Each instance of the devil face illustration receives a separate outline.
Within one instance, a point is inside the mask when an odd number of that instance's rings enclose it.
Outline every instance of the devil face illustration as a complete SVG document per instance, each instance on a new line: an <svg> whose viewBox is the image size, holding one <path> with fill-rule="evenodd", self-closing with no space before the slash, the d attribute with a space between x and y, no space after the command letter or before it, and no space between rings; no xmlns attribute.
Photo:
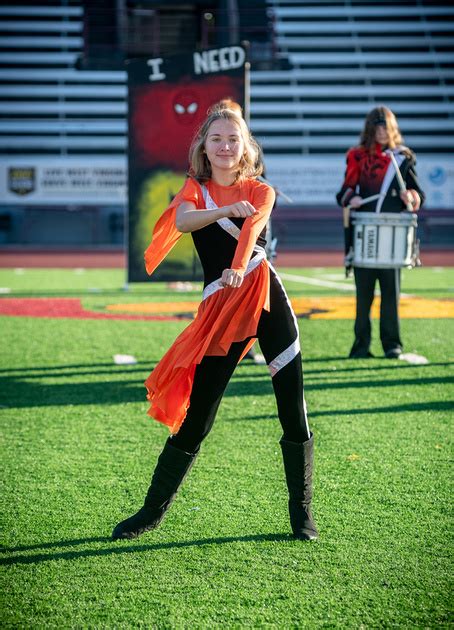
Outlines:
<svg viewBox="0 0 454 630"><path fill-rule="evenodd" d="M189 125L193 128L194 124L195 116L199 108L199 96L194 90L182 90L177 92L173 100L173 108L176 119L176 124Z"/></svg>
<svg viewBox="0 0 454 630"><path fill-rule="evenodd" d="M186 171L187 167L189 147L194 134L205 118L209 107L223 98L230 97L237 101L241 100L242 87L236 79L224 76L211 76L198 81L185 78L176 83L161 83L131 88L130 98L131 116L130 115L132 148L137 165L147 167L158 166Z"/></svg>

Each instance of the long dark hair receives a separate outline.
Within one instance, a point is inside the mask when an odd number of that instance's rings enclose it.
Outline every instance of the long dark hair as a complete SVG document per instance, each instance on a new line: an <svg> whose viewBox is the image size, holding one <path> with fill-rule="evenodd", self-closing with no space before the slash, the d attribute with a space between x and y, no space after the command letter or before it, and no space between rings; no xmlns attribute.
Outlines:
<svg viewBox="0 0 454 630"><path fill-rule="evenodd" d="M361 134L360 145L368 150L372 151L375 145L376 128L377 124L383 124L386 128L388 135L388 148L393 149L402 143L402 138L395 115L390 109L384 106L378 106L371 110L366 117L363 130Z"/></svg>

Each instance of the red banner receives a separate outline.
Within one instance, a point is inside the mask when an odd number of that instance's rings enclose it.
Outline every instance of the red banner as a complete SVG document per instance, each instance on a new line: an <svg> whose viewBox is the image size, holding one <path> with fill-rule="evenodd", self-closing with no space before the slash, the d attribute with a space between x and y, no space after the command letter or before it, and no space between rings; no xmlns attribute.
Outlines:
<svg viewBox="0 0 454 630"><path fill-rule="evenodd" d="M128 163L129 169L129 226L128 249L128 282L144 281L147 277L143 264L143 254L150 241L154 225L173 197L183 185L188 167L188 152L193 135L205 118L210 107L221 99L230 98L243 106L245 89L245 51L240 45L223 48L189 52L185 54L161 58L137 60L128 63L129 141ZM201 277L199 265L190 235L184 235L166 259L151 277L155 280L194 280Z"/></svg>

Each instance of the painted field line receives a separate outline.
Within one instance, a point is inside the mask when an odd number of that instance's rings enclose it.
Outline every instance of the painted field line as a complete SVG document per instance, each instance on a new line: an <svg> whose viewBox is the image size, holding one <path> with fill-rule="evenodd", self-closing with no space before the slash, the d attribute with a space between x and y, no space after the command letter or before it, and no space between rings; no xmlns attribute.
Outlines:
<svg viewBox="0 0 454 630"><path fill-rule="evenodd" d="M285 280L288 280L294 282L316 286L322 286L326 287L339 289L345 291L349 291L354 292L355 288L354 284L350 284L325 280L309 277L278 272L280 277Z"/></svg>
<svg viewBox="0 0 454 630"><path fill-rule="evenodd" d="M279 273L279 275L282 279L287 280L294 282L316 286L322 286L326 287L339 289L343 291L347 291L354 292L356 291L354 283L350 284L340 282L336 282L309 277L290 274L284 273ZM407 294L401 292L399 297L414 297L410 294ZM376 290L374 295L380 295L380 291Z"/></svg>

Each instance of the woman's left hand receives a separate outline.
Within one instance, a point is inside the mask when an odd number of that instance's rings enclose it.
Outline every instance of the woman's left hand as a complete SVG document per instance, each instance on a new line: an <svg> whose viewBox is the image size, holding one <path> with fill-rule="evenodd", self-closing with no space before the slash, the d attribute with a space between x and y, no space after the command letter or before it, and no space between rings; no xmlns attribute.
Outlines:
<svg viewBox="0 0 454 630"><path fill-rule="evenodd" d="M420 206L420 199L419 195L416 190L409 189L411 190L407 190L400 192L400 197L405 205L411 204L413 211L417 211Z"/></svg>
<svg viewBox="0 0 454 630"><path fill-rule="evenodd" d="M240 273L232 269L225 269L222 274L221 280L221 284L225 287L239 288L243 281L243 274Z"/></svg>

